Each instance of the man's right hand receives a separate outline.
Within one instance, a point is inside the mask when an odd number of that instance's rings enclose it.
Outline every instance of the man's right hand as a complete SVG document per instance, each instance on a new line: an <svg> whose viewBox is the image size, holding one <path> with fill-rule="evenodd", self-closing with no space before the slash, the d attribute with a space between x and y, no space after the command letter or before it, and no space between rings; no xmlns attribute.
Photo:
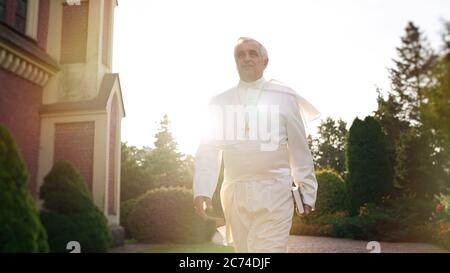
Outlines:
<svg viewBox="0 0 450 273"><path fill-rule="evenodd" d="M194 206L197 214L203 218L201 219L207 220L208 218L205 211L207 209L212 209L212 202L210 198L205 196L196 196L194 200Z"/></svg>

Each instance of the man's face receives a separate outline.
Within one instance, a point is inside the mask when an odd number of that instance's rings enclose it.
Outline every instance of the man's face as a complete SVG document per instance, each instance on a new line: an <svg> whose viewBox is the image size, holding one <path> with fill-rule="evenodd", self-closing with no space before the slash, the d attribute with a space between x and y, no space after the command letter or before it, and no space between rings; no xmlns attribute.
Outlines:
<svg viewBox="0 0 450 273"><path fill-rule="evenodd" d="M248 41L242 43L238 45L235 51L235 59L240 78L245 81L249 82L254 81L262 77L264 71L267 66L268 60L262 57L260 51L260 47L258 43L252 41Z"/></svg>

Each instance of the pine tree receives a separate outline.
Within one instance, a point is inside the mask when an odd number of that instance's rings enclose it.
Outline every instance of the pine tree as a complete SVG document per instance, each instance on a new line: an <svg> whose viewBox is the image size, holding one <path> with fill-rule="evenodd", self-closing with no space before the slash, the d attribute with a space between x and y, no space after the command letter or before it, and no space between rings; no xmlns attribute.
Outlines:
<svg viewBox="0 0 450 273"><path fill-rule="evenodd" d="M425 198L432 198L433 194L439 192L440 188L440 182L437 176L439 170L431 158L433 152L430 144L429 137L417 128L412 128L401 135L398 144L396 152L397 156L394 182L396 186L406 193Z"/></svg>
<svg viewBox="0 0 450 273"><path fill-rule="evenodd" d="M182 186L191 187L192 182L192 178L189 172L193 165L188 162L184 162L185 155L177 151L177 144L169 129L169 119L166 113L160 123L160 127L155 135L155 143L154 141L155 148L148 155L146 159L146 163L144 167L149 168L154 180L154 187L165 186Z"/></svg>
<svg viewBox="0 0 450 273"><path fill-rule="evenodd" d="M390 69L390 77L392 84L392 88L393 94L398 103L402 107L399 113L399 117L410 122L414 125L421 124L421 118L419 110L425 99L424 94L425 89L432 83L431 76L432 68L435 58L434 54L428 45L426 40L418 28L410 21L405 29L405 36L401 38L402 45L397 48L398 59L394 60L395 68Z"/></svg>
<svg viewBox="0 0 450 273"><path fill-rule="evenodd" d="M387 100L382 97L381 91L378 87L377 91L378 95L377 99L378 107L374 114L375 119L377 119L381 126L385 137L386 145L388 156L390 172L394 174L394 166L396 165L397 157L396 151L397 143L401 135L408 130L409 126L409 122L405 120L399 118L401 110L401 106L395 98L394 94L388 94Z"/></svg>
<svg viewBox="0 0 450 273"><path fill-rule="evenodd" d="M422 152L429 151L428 147L416 147L400 142L411 140L412 138L411 134L418 133L415 137L423 139L416 144L428 146L430 141L424 140L429 136L421 130L412 130L410 127L421 128L423 120L421 108L426 102L425 92L432 86L433 81L433 77L432 73L436 58L433 52L429 47L426 40L418 27L409 21L405 29L405 34L401 39L401 44L397 49L398 58L394 59L395 67L389 70L392 90L388 94L387 100L382 97L380 89L377 89L378 95L378 108L375 112L375 117L380 123L386 137L386 141L391 171L394 173L393 177L396 186L403 188L402 177L410 176L405 173L407 170L412 171L412 166L408 166L406 162L400 162L404 157L404 155L397 155L400 151L404 154L412 154L418 151ZM404 149L416 149L417 151L407 151ZM430 158L430 154L426 155L422 154L423 157ZM402 145L401 149L397 148Z"/></svg>

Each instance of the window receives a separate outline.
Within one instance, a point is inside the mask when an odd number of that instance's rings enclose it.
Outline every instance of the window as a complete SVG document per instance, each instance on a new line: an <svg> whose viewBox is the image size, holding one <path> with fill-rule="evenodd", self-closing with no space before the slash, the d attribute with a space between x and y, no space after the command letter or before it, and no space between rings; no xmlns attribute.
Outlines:
<svg viewBox="0 0 450 273"><path fill-rule="evenodd" d="M1 22L5 22L6 20L6 0L0 0L0 20Z"/></svg>
<svg viewBox="0 0 450 273"><path fill-rule="evenodd" d="M37 40L38 25L39 9L39 0L30 0L25 2L27 2L26 24L26 30L25 34L29 37L34 39Z"/></svg>
<svg viewBox="0 0 450 273"><path fill-rule="evenodd" d="M39 0L0 0L0 22L4 23L18 32L26 35L34 39L38 38L37 37L37 29L39 10Z"/></svg>
<svg viewBox="0 0 450 273"><path fill-rule="evenodd" d="M17 0L16 3L15 17L14 26L16 30L17 30L21 33L25 34L26 29L27 11L28 1L26 0Z"/></svg>

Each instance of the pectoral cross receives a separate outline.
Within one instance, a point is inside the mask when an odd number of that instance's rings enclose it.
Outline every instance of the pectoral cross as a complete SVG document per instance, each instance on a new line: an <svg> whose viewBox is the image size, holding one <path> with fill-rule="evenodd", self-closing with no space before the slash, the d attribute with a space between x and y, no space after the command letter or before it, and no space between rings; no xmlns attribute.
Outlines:
<svg viewBox="0 0 450 273"><path fill-rule="evenodd" d="M249 127L248 121L246 121L245 124L245 136L248 137L249 135L250 128Z"/></svg>

